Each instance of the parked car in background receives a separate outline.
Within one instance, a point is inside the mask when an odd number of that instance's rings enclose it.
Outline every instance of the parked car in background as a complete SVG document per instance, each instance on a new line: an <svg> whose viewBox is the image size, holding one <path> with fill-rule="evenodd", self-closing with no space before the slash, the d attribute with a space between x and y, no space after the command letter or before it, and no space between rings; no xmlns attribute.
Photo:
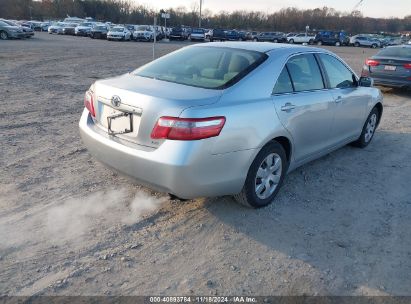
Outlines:
<svg viewBox="0 0 411 304"><path fill-rule="evenodd" d="M356 35L350 38L350 44L355 46L356 47L364 46L373 48L382 47L382 45L381 41L375 38L367 36L361 35Z"/></svg>
<svg viewBox="0 0 411 304"><path fill-rule="evenodd" d="M169 39L172 40L187 40L189 37L191 32L189 28L181 26L182 27L173 27L170 33Z"/></svg>
<svg viewBox="0 0 411 304"><path fill-rule="evenodd" d="M238 41L242 40L242 39L238 31L234 30L229 30L227 31L226 32L226 39L229 41Z"/></svg>
<svg viewBox="0 0 411 304"><path fill-rule="evenodd" d="M257 37L259 33L255 31L251 31L253 32L248 32L247 37L246 35L246 40L253 40Z"/></svg>
<svg viewBox="0 0 411 304"><path fill-rule="evenodd" d="M42 22L38 21L29 21L26 23L30 24L30 28L34 30L35 31L41 31L42 29Z"/></svg>
<svg viewBox="0 0 411 304"><path fill-rule="evenodd" d="M382 46L393 46L398 45L405 44L405 41L400 37L386 37L380 42L382 42Z"/></svg>
<svg viewBox="0 0 411 304"><path fill-rule="evenodd" d="M84 144L92 155L107 166L134 178L140 183L161 192L167 192L181 198L189 199L199 197L232 195L242 204L258 209L271 204L279 191L287 173L312 160L316 159L350 143L363 148L371 143L383 112L382 95L378 89L370 87L373 82L368 78L358 78L355 73L345 62L332 52L318 48L262 43L228 42L192 45L167 55L122 76L95 82L86 93L84 99L85 107L79 123L80 133Z"/></svg>
<svg viewBox="0 0 411 304"><path fill-rule="evenodd" d="M304 33L300 33L298 34L293 35L289 36L286 36L287 42L291 44L296 43L303 43L312 44L314 43L315 35L308 34Z"/></svg>
<svg viewBox="0 0 411 304"><path fill-rule="evenodd" d="M109 30L109 28L107 25L103 24L98 24L93 27L90 32L90 37L93 39L107 39L107 34Z"/></svg>
<svg viewBox="0 0 411 304"><path fill-rule="evenodd" d="M22 29L24 34L24 38L30 38L34 36L35 35L34 30L29 27L23 26L13 21L8 20L4 19L0 19L2 21L8 24L8 25L18 27Z"/></svg>
<svg viewBox="0 0 411 304"><path fill-rule="evenodd" d="M227 41L226 30L222 29L213 29L212 32L210 39L211 42L216 41Z"/></svg>
<svg viewBox="0 0 411 304"><path fill-rule="evenodd" d="M112 41L110 40L125 41L130 41L131 39L131 33L126 27L120 26L115 26L108 31L107 36L107 40Z"/></svg>
<svg viewBox="0 0 411 304"><path fill-rule="evenodd" d="M130 31L131 35L131 39L135 38L134 37L134 35L133 37L135 31L138 26L130 24L126 24L125 27Z"/></svg>
<svg viewBox="0 0 411 304"><path fill-rule="evenodd" d="M133 34L133 37L135 41L153 41L154 39L154 29L152 26L146 25L142 25L138 26Z"/></svg>
<svg viewBox="0 0 411 304"><path fill-rule="evenodd" d="M201 28L193 28L191 32L190 39L192 41L205 41L205 30Z"/></svg>
<svg viewBox="0 0 411 304"><path fill-rule="evenodd" d="M337 46L348 45L349 43L349 38L347 34L343 31L321 31L316 34L314 41L315 44L320 45L332 45Z"/></svg>
<svg viewBox="0 0 411 304"><path fill-rule="evenodd" d="M241 41L246 41L247 39L248 32L244 31L238 31L238 34Z"/></svg>
<svg viewBox="0 0 411 304"><path fill-rule="evenodd" d="M63 29L64 23L58 22L56 23L54 23L48 27L48 33L51 34L63 34Z"/></svg>
<svg viewBox="0 0 411 304"><path fill-rule="evenodd" d="M26 35L23 31L23 29L19 26L17 26L11 25L3 21L0 21L0 38L1 40L5 40L13 38L19 39L20 38L24 38L27 36Z"/></svg>
<svg viewBox="0 0 411 304"><path fill-rule="evenodd" d="M362 71L362 76L367 77L371 77L374 81L375 84L390 87L407 88L411 89L411 45L403 45L401 46L392 46L382 49L375 55L367 59Z"/></svg>
<svg viewBox="0 0 411 304"><path fill-rule="evenodd" d="M49 21L45 21L47 22L42 22L41 25L41 31L46 32L48 32L48 29L49 27L52 23Z"/></svg>
<svg viewBox="0 0 411 304"><path fill-rule="evenodd" d="M280 32L261 32L253 41L266 42L283 43L287 41L284 33Z"/></svg>
<svg viewBox="0 0 411 304"><path fill-rule="evenodd" d="M212 38L212 29L206 29L205 32L206 39L210 39L211 36Z"/></svg>
<svg viewBox="0 0 411 304"><path fill-rule="evenodd" d="M62 30L62 34L67 35L75 35L75 29L78 25L79 24L71 23L66 23L65 25L64 23Z"/></svg>
<svg viewBox="0 0 411 304"><path fill-rule="evenodd" d="M92 28L94 24L93 22L84 22L80 24L75 28L75 35L78 36L89 36Z"/></svg>

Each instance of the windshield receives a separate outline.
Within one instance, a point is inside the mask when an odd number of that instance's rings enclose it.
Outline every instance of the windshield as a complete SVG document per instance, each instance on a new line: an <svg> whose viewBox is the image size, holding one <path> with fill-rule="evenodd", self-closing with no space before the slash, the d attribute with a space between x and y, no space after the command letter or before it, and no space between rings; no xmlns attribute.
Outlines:
<svg viewBox="0 0 411 304"><path fill-rule="evenodd" d="M5 20L4 21L0 21L1 22L6 24L4 25L18 26L17 24L11 21Z"/></svg>
<svg viewBox="0 0 411 304"><path fill-rule="evenodd" d="M98 30L106 30L106 27L104 26L96 26L95 29Z"/></svg>
<svg viewBox="0 0 411 304"><path fill-rule="evenodd" d="M237 82L265 60L268 56L263 53L239 49L219 47L187 47L179 50L152 62L136 70L134 74L138 76L146 77L185 85L210 89L223 89Z"/></svg>
<svg viewBox="0 0 411 304"><path fill-rule="evenodd" d="M123 32L124 29L120 27L116 27L111 30L113 32Z"/></svg>
<svg viewBox="0 0 411 304"><path fill-rule="evenodd" d="M139 26L138 28L137 26L137 31L150 31L150 28L147 26Z"/></svg>
<svg viewBox="0 0 411 304"><path fill-rule="evenodd" d="M2 21L0 21L0 26L7 26L10 25Z"/></svg>
<svg viewBox="0 0 411 304"><path fill-rule="evenodd" d="M398 57L407 58L411 59L411 47L389 47L387 48L382 50L376 55L379 56Z"/></svg>
<svg viewBox="0 0 411 304"><path fill-rule="evenodd" d="M204 32L204 30L200 29L194 29L193 28L192 33L201 34L205 33Z"/></svg>
<svg viewBox="0 0 411 304"><path fill-rule="evenodd" d="M93 26L92 25L92 23L90 23L84 22L86 23L81 23L80 26L89 27Z"/></svg>

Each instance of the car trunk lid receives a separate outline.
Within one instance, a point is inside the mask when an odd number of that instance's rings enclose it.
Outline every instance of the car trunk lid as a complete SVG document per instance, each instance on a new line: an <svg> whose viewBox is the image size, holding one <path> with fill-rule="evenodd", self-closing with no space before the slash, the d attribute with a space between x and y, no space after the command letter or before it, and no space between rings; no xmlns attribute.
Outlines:
<svg viewBox="0 0 411 304"><path fill-rule="evenodd" d="M151 139L150 135L159 117L164 116L171 116L178 117L184 109L195 106L200 106L209 105L217 102L223 92L219 90L204 89L137 76L131 74L127 74L122 76L105 80L97 81L95 85L95 102L94 100L96 114L95 121L97 126L114 136L137 144L152 147L158 147L161 141Z"/></svg>

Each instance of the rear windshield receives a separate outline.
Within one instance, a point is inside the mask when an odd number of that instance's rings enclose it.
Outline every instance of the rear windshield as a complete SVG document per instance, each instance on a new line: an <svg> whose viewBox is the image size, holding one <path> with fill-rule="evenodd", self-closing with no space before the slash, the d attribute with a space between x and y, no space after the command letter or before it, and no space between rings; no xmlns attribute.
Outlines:
<svg viewBox="0 0 411 304"><path fill-rule="evenodd" d="M204 32L204 30L202 29L194 29L193 28L192 33L198 33L203 34Z"/></svg>
<svg viewBox="0 0 411 304"><path fill-rule="evenodd" d="M146 77L185 85L210 89L223 89L237 82L259 65L268 57L266 54L258 52L239 49L218 47L187 47L179 50L152 62L136 70L134 74L138 76Z"/></svg>
<svg viewBox="0 0 411 304"><path fill-rule="evenodd" d="M382 50L376 55L378 56L397 57L407 58L411 59L411 47L389 47L387 48Z"/></svg>

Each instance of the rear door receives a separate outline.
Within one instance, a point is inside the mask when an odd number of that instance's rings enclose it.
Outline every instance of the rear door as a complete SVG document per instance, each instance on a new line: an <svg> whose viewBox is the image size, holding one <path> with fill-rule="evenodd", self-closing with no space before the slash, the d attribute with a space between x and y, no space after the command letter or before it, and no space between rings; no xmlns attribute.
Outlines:
<svg viewBox="0 0 411 304"><path fill-rule="evenodd" d="M273 90L273 99L279 119L292 136L294 144L294 148L293 155L296 162L301 163L310 158L314 158L319 153L323 152L330 145L331 139L331 128L334 115L335 104L332 96L325 86L321 72L316 60L313 54L303 54L291 57L282 71Z"/></svg>
<svg viewBox="0 0 411 304"><path fill-rule="evenodd" d="M328 87L329 87L335 103L335 117L332 128L332 142L336 145L349 139L360 135L366 113L365 113L367 105L371 97L368 93L367 89L358 86L355 76L351 70L343 63L335 57L327 54L317 54L318 57L321 63L325 73Z"/></svg>

